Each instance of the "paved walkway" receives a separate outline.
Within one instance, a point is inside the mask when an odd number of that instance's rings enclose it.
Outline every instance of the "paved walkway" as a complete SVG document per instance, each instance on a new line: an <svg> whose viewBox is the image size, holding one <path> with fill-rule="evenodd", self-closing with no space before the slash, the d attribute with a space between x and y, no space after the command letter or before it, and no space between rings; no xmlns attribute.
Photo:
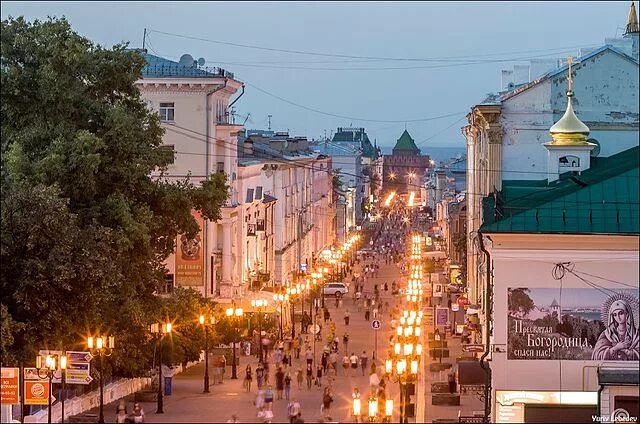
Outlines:
<svg viewBox="0 0 640 424"><path fill-rule="evenodd" d="M225 379L223 384L211 385L210 394L202 394L204 366L199 364L174 377L172 395L164 397L164 414L156 414L156 403L142 403L146 415L145 422L161 423L178 422L225 422L235 413L241 422L258 422L254 402L257 389L255 382L255 375L251 394L247 393L242 386L245 365L251 364L254 371L257 364L255 356L241 356L238 371L238 380ZM344 299L340 308L335 308L335 302L328 298L325 302L337 327L336 334L341 340L345 331L349 333L350 339L348 356L353 352L359 355L365 349L371 365L375 334L370 322L364 319L364 308L358 312L350 294ZM331 416L335 422L355 422L351 415L352 401L351 395L353 388L358 387L362 396L362 411L366 414L366 398L369 386L368 372L363 376L360 368L354 375L345 376L341 366L338 371L338 377L333 385L334 397ZM308 422L321 422L322 418L320 408L323 390L314 386L309 391L304 382L302 388L298 388L293 371L291 397L299 400L302 406L302 417ZM390 309L394 304L390 288L392 280L400 281L398 269L395 265L385 265L383 260L380 264L380 272L378 278L368 278L365 284L365 292L373 292L373 285L378 284L380 288L385 280L390 284L387 294L381 289L382 301L389 302ZM384 359L389 345L390 327L388 317L388 310L384 310L379 317L383 326L378 332L378 358ZM274 416L273 422L288 422L286 411L288 401L284 400L274 400L273 408ZM115 413L117 402L105 406L105 417L107 422L114 422ZM390 383L387 396L393 397L396 405L399 400L397 386ZM305 368L304 351L299 359L294 359L293 369ZM347 328L343 320L345 310L349 310L351 315L350 324ZM316 342L317 353L316 358L319 363L322 350L322 342ZM323 336L322 340L326 340L328 325L323 324ZM339 353L340 359L344 354L341 342ZM269 360L272 365L271 379L273 383L273 361ZM229 366L224 377L231 375ZM87 413L97 414L97 408ZM383 367L383 361L377 360L378 365ZM361 263L357 268L362 275L360 268L365 264ZM132 395L127 401L133 402Z"/></svg>

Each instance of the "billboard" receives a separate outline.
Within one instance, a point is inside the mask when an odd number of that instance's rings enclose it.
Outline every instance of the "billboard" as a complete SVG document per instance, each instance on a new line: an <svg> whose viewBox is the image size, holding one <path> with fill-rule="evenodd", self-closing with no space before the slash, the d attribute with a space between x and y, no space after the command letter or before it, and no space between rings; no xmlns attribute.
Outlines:
<svg viewBox="0 0 640 424"><path fill-rule="evenodd" d="M194 238L190 239L184 234L177 236L177 246L175 256L175 286L204 286L204 258L205 254L204 245L204 219L198 211L192 210L192 214L199 226L200 230Z"/></svg>
<svg viewBox="0 0 640 424"><path fill-rule="evenodd" d="M48 378L41 379L36 368L24 368L24 401L25 405L48 405L50 393L50 387ZM52 403L55 399L52 395Z"/></svg>
<svg viewBox="0 0 640 424"><path fill-rule="evenodd" d="M561 291L559 288L508 288L508 308L507 351L509 360L557 360L636 361L640 360L640 334L638 330L639 316L638 289L614 290L599 287L589 288L566 288Z"/></svg>

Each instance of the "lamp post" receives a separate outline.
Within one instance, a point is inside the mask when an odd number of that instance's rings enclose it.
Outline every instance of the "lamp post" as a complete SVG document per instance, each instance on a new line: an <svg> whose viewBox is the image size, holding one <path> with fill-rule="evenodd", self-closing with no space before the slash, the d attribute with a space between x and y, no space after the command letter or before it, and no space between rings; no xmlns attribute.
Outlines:
<svg viewBox="0 0 640 424"><path fill-rule="evenodd" d="M203 393L210 393L209 374L209 360L208 337L208 328L216 323L216 319L213 315L209 316L209 320L208 324L204 314L199 315L199 322L202 326L204 331L205 339L205 363L204 382L204 386Z"/></svg>
<svg viewBox="0 0 640 424"><path fill-rule="evenodd" d="M321 305L324 311L325 305L325 289L324 291L326 280L326 276L327 276L329 272L329 267L325 267L321 270L323 271L321 275L322 280L321 297L322 301L322 305Z"/></svg>
<svg viewBox="0 0 640 424"><path fill-rule="evenodd" d="M168 322L160 324L156 323L150 325L150 332L156 336L159 355L159 377L158 388L157 405L157 409L156 413L160 414L164 413L163 408L163 402L162 379L163 378L162 371L162 342L164 335L172 333L172 323Z"/></svg>
<svg viewBox="0 0 640 424"><path fill-rule="evenodd" d="M421 354L421 345L416 346L415 353L413 343L406 343L403 345L397 342L395 346L396 361L390 358L385 361L385 370L387 374L391 376L399 383L400 395L400 423L408 423L407 410L407 400L408 396L406 388L408 383L415 381L418 372L419 364L419 359L418 350Z"/></svg>
<svg viewBox="0 0 640 424"><path fill-rule="evenodd" d="M231 379L237 379L236 352L238 327L237 324L234 328L234 335L235 335L233 343L233 353L232 374ZM231 317L237 321L233 322L236 324L238 319L243 316L243 308L235 308L235 302L233 302L231 308L226 308L226 313L227 317Z"/></svg>
<svg viewBox="0 0 640 424"><path fill-rule="evenodd" d="M100 336L96 337L90 335L87 339L87 347L92 355L99 357L100 391L99 423L104 424L104 368L104 357L112 356L111 355L115 346L115 338L112 336Z"/></svg>
<svg viewBox="0 0 640 424"><path fill-rule="evenodd" d="M277 293L279 294L274 294L273 299L279 304L280 308L280 323L279 328L280 340L283 340L283 304L289 300L289 298L288 294L287 294Z"/></svg>
<svg viewBox="0 0 640 424"><path fill-rule="evenodd" d="M289 297L291 305L291 312L292 330L291 334L292 340L295 339L295 303L296 297L299 293L298 289L294 287L290 287L288 288L287 289L287 293Z"/></svg>
<svg viewBox="0 0 640 424"><path fill-rule="evenodd" d="M63 354L60 358L60 364L62 384L61 403L61 423L64 424L65 413L64 409L66 397L66 380L67 360L67 356Z"/></svg>
<svg viewBox="0 0 640 424"><path fill-rule="evenodd" d="M262 334L262 314L263 308L267 306L267 301L263 299L255 299L251 301L251 306L258 309L258 323L259 341L260 339L259 346L259 350L260 362L264 361L263 360Z"/></svg>
<svg viewBox="0 0 640 424"><path fill-rule="evenodd" d="M48 416L47 423L50 424L52 423L51 415L52 407L52 382L55 372L57 368L57 362L54 356L48 355L45 358L45 363L42 367L42 357L38 355L36 358L36 366L38 377L41 379L48 379L49 392L48 407Z"/></svg>

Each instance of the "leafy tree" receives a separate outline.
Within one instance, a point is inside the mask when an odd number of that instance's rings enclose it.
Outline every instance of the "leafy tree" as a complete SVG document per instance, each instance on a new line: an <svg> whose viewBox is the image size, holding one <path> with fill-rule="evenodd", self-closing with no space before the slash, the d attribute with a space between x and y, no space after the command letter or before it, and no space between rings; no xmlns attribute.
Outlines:
<svg viewBox="0 0 640 424"><path fill-rule="evenodd" d="M534 303L527 293L528 293L530 289L520 288L509 290L508 301L508 306L510 311L514 311L518 312L521 316L525 316L535 307Z"/></svg>
<svg viewBox="0 0 640 424"><path fill-rule="evenodd" d="M22 18L2 20L0 37L1 51L1 155L0 170L2 199L0 249L2 265L0 280L3 325L3 359L32 361L34 352L43 348L79 348L85 334L97 331L114 334L118 348L111 361L117 375L140 375L148 365L152 351L147 326L162 303L154 294L164 279L164 260L173 250L177 233L195 234L199 228L191 215L191 209L200 210L205 218L217 220L228 192L225 177L220 172L198 186L186 179L176 184L149 178L152 171L165 169L170 159L161 147L163 131L156 114L148 110L134 83L141 78L144 58L124 45L117 45L110 49L96 45L74 32L65 19L27 22ZM193 349L186 347L183 355L190 358Z"/></svg>

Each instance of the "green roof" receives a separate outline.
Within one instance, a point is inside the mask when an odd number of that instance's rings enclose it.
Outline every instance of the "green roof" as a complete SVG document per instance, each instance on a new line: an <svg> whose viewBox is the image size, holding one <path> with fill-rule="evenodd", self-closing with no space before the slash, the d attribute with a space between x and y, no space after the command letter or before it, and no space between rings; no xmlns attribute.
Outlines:
<svg viewBox="0 0 640 424"><path fill-rule="evenodd" d="M397 151L407 151L420 153L420 149L416 145L413 138L409 134L406 129L404 131L393 149L394 153Z"/></svg>
<svg viewBox="0 0 640 424"><path fill-rule="evenodd" d="M335 142L359 142L362 150L363 157L367 157L373 159L377 159L377 151L371 143L364 129L365 128L338 128L338 131L334 135L332 141Z"/></svg>
<svg viewBox="0 0 640 424"><path fill-rule="evenodd" d="M481 228L482 232L596 234L640 234L639 197L639 183L640 147L635 147L606 158L591 158L591 167L579 175L574 172L564 173L559 180L549 183L545 180L539 181L503 181L503 190L494 197L484 198L483 203L485 222Z"/></svg>

